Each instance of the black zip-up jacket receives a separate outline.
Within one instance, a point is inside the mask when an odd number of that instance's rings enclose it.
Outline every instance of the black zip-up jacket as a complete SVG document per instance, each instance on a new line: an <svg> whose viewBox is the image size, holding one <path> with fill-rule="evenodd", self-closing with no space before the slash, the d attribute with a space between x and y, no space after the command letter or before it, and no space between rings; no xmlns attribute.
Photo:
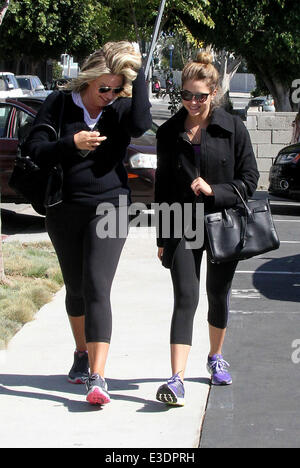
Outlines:
<svg viewBox="0 0 300 468"><path fill-rule="evenodd" d="M182 108L158 129L157 136L157 146L158 166L156 171L155 202L159 204L164 202L171 204L175 202L183 203L191 203L196 199L190 184L200 175L212 188L214 196L209 197L203 196L198 199L204 203L205 212L219 211L219 209L233 207L238 203L239 199L231 184L238 186L242 195L247 199L252 196L256 189L259 176L256 161L248 131L240 117L229 114L222 108L217 108L213 110L210 122L206 130L202 130L201 137L201 153L200 160L197 164L193 147L185 131L184 124L187 114L186 108ZM157 246L168 248L171 240L173 246L170 253L171 256L177 244L181 240L165 239L157 236Z"/></svg>
<svg viewBox="0 0 300 468"><path fill-rule="evenodd" d="M56 186L49 195L44 205L49 206L63 200L96 207L101 202L109 202L117 206L119 202L119 195L126 195L130 204L130 192L127 181L127 173L123 162L131 137L138 137L151 127L150 103L145 82L144 72L141 68L136 79L133 83L132 98L118 98L110 105L104 108L101 116L97 124L97 129L101 135L108 137L96 150L90 152L86 158L82 158L74 142L74 134L84 130L89 132L89 128L84 121L84 114L82 109L74 104L71 92L61 92L57 91L50 94L39 111L33 126L43 123L51 125L58 131L60 130L60 138L56 141L51 141L47 129L38 129L32 132L25 145L28 152L40 167L51 168L57 165L62 168L63 182L62 187ZM59 130L59 122L63 111L61 128Z"/></svg>

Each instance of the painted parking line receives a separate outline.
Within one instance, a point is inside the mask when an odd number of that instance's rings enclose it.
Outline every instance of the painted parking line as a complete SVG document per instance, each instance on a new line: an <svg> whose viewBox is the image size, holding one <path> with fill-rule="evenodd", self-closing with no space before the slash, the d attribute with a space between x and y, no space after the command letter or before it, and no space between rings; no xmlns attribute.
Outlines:
<svg viewBox="0 0 300 468"><path fill-rule="evenodd" d="M248 270L239 270L235 272L239 274L266 274L285 275L300 275L300 272L279 271L271 271L273 270L268 271Z"/></svg>
<svg viewBox="0 0 300 468"><path fill-rule="evenodd" d="M279 222L286 222L284 223L291 222L300 223L300 220L295 220L279 219L273 218L274 221Z"/></svg>
<svg viewBox="0 0 300 468"><path fill-rule="evenodd" d="M232 296L233 298L248 299L260 299L261 297L259 290L255 289L232 289Z"/></svg>
<svg viewBox="0 0 300 468"><path fill-rule="evenodd" d="M300 244L300 241L280 241L281 244Z"/></svg>
<svg viewBox="0 0 300 468"><path fill-rule="evenodd" d="M230 314L243 315L251 315L255 314L264 315L270 315L274 314L274 311L270 310L269 311L263 310L243 311L245 310L230 310ZM290 316L290 314L299 315L299 310L297 311L290 311L288 312Z"/></svg>

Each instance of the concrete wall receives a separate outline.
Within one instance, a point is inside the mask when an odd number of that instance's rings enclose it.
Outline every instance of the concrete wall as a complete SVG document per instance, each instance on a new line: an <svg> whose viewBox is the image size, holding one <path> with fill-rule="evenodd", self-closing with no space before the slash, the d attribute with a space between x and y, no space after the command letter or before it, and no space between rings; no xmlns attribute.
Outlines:
<svg viewBox="0 0 300 468"><path fill-rule="evenodd" d="M280 149L290 144L292 136L292 128L291 124L297 114L294 112L278 112L274 113L266 112L248 112L247 116L246 125L249 131L255 155L257 159L258 167L260 174L258 189L266 191L269 185L268 180L269 170Z"/></svg>

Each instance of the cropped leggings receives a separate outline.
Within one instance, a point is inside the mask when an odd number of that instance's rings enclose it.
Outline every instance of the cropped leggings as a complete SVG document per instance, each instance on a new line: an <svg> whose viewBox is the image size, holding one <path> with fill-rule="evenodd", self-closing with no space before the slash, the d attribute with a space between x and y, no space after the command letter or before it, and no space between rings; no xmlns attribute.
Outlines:
<svg viewBox="0 0 300 468"><path fill-rule="evenodd" d="M74 317L85 316L85 333L87 342L110 342L112 329L112 317L110 297L112 284L120 257L126 238L113 237L99 238L96 231L97 224L105 215L96 215L96 209L73 204L63 203L47 209L46 222L46 227L58 257L66 289L66 309L69 316ZM116 212L117 228L118 232L118 207Z"/></svg>
<svg viewBox="0 0 300 468"><path fill-rule="evenodd" d="M192 345L193 324L195 314L199 301L200 277L200 269L204 248L198 249L186 249L186 242L185 240L180 243L175 253L173 265L171 269L171 274L174 292L174 308L171 326L171 344L181 344ZM208 302L208 323L217 328L223 329L227 326L229 306L229 300L233 278L238 262L231 262L219 264L214 264L207 260L207 270L206 287Z"/></svg>

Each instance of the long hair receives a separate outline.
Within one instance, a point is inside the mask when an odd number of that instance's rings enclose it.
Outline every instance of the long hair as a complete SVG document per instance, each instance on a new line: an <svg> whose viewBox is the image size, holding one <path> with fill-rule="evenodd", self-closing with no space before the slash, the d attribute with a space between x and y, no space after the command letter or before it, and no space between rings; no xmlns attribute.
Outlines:
<svg viewBox="0 0 300 468"><path fill-rule="evenodd" d="M85 61L78 76L71 81L67 86L67 89L79 93L87 88L91 82L103 75L106 74L122 75L124 90L119 96L131 96L132 92L132 83L135 79L138 71L142 63L141 56L134 48L130 42L124 41L118 42L108 42L100 49L91 54Z"/></svg>
<svg viewBox="0 0 300 468"><path fill-rule="evenodd" d="M294 122L292 138L291 143L292 144L298 143L300 140L300 111L299 111L295 118Z"/></svg>

